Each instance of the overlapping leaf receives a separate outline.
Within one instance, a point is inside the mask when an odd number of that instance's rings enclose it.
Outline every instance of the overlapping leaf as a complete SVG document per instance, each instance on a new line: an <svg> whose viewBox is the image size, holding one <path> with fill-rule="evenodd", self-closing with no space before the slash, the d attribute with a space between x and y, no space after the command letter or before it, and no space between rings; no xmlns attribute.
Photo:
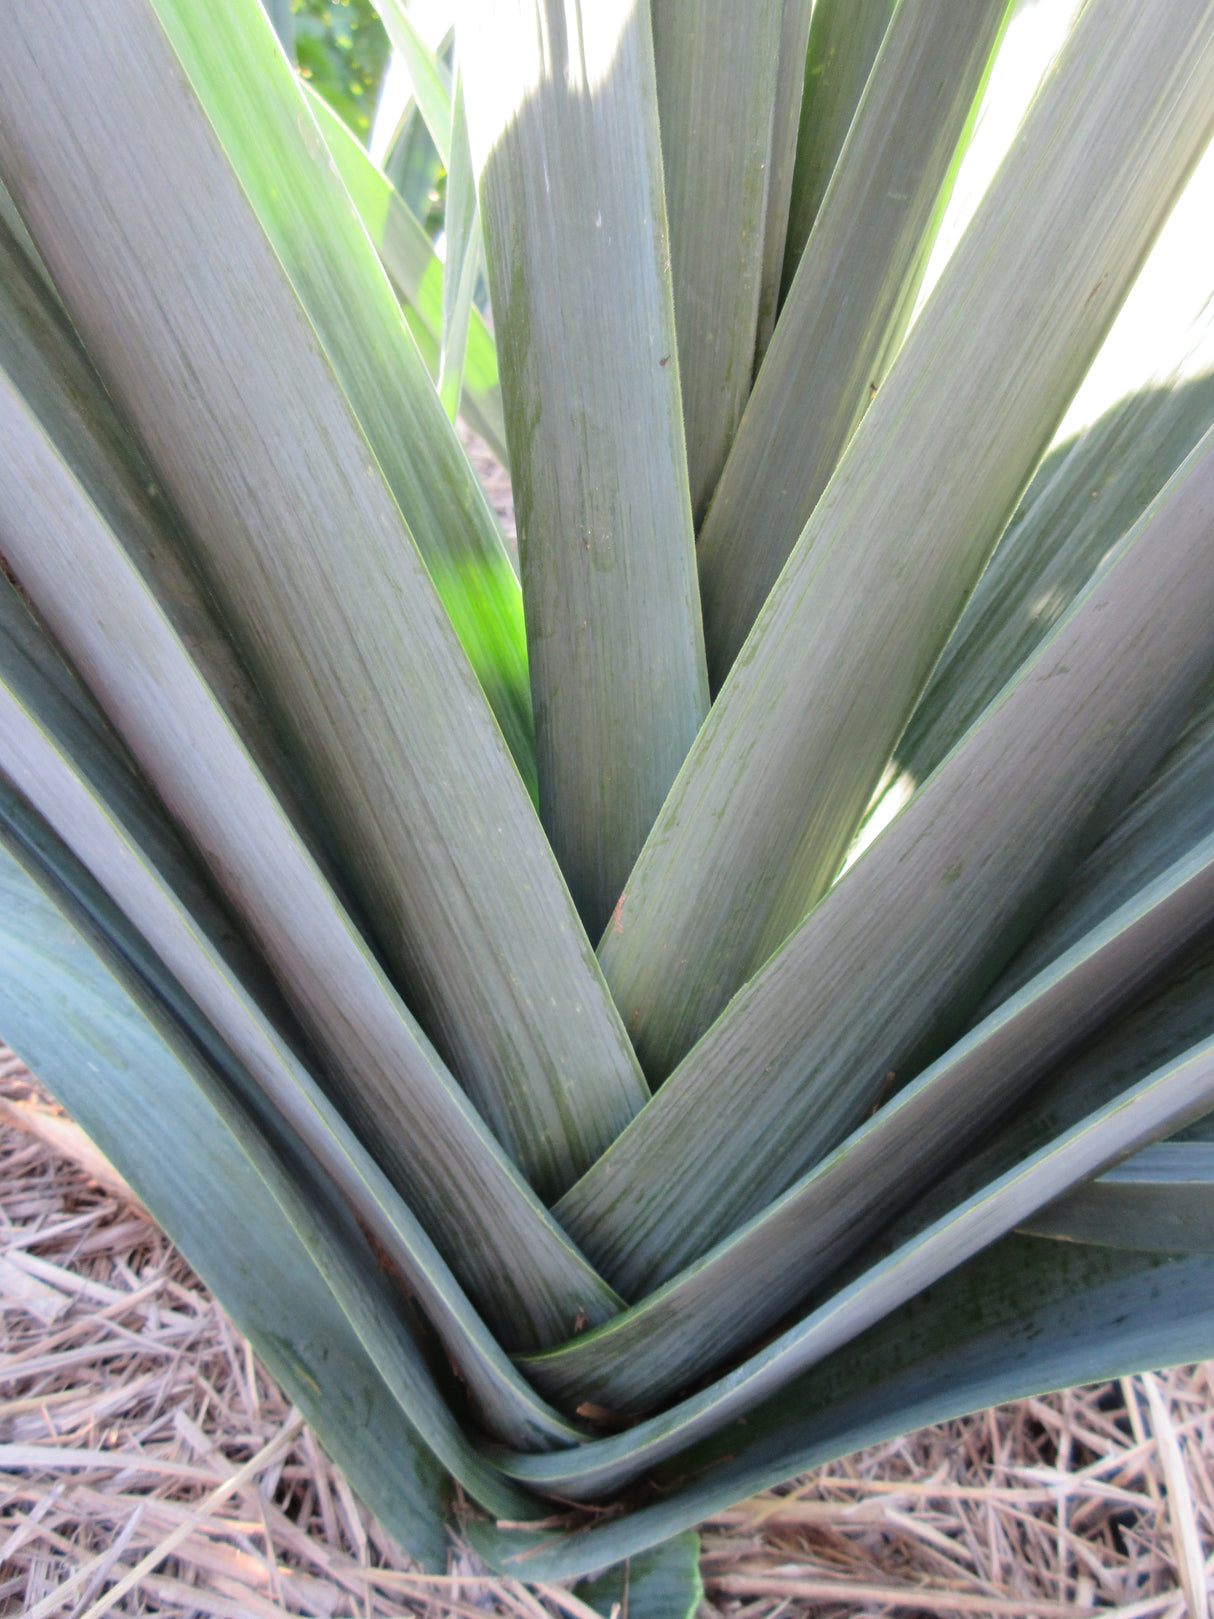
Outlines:
<svg viewBox="0 0 1214 1619"><path fill-rule="evenodd" d="M505 1573L530 1579L559 1579L585 1566L617 1560L654 1546L742 1498L863 1447L888 1441L909 1430L1055 1388L1127 1375L1150 1362L1178 1363L1203 1358L1214 1333L1214 1263L1208 1255L1138 1254L1012 1235L1001 1240L752 1411L655 1470L659 1498L633 1512L582 1532L501 1531L488 1524L472 1526L472 1542Z"/></svg>
<svg viewBox="0 0 1214 1619"><path fill-rule="evenodd" d="M461 43L511 457L536 718L541 817L589 931L599 932L708 707L686 466L649 11L626 0L592 0L568 7L555 0L495 0L466 8Z"/></svg>
<svg viewBox="0 0 1214 1619"><path fill-rule="evenodd" d="M1073 37L817 507L662 808L598 950L607 980L651 1080L662 1080L829 885L934 661L1185 177L1203 149L1214 124L1214 50L1207 7L1199 2L1135 16L1132 36L1117 0L1086 7Z"/></svg>
<svg viewBox="0 0 1214 1619"><path fill-rule="evenodd" d="M296 1147L267 1131L177 1021L184 1008L157 995L158 963L97 893L88 912L64 893L39 855L56 856L34 831L15 841L6 823L0 853L0 951L4 1022L14 1041L149 1205L160 1209L168 1232L203 1278L223 1296L258 1349L386 1524L423 1560L445 1567L444 1473L452 1474L491 1510L532 1516L536 1507L478 1458L451 1415L408 1317L377 1268L359 1228ZM78 871L75 891L88 892L89 879ZM33 1009L54 1004L56 1020Z"/></svg>
<svg viewBox="0 0 1214 1619"><path fill-rule="evenodd" d="M750 1222L606 1325L523 1362L537 1385L572 1407L582 1399L620 1413L642 1410L715 1368L799 1306L931 1178L958 1160L1059 1058L1127 999L1158 976L1214 919L1214 839L1207 837L1057 959L1013 996L1000 997L996 1009Z"/></svg>
<svg viewBox="0 0 1214 1619"><path fill-rule="evenodd" d="M355 247L370 264L400 346L413 351L394 299L336 176L295 153L316 131L261 13L238 12L249 90L228 74L221 9L130 2L122 30L110 16L70 30L52 8L40 10L10 64L0 125L3 166L21 174L24 211L107 384L136 423L153 465L184 519L190 544L315 795L377 937L436 1045L535 1183L549 1193L568 1183L641 1104L644 1087L528 798L415 547L377 456L414 441L384 412L400 390L376 347L352 342L340 379L328 357L348 308L313 252L333 229L333 207L315 219L304 207L320 174L337 185ZM460 467L444 481L440 454L429 471L466 517L485 504L418 358L427 415L450 437ZM100 207L85 152L122 151L127 172ZM22 91L37 73L61 87L55 105ZM199 239L227 243L199 276ZM297 298L294 275L315 269L307 311ZM215 141L217 122L242 160L238 174ZM187 81L160 20L165 20L195 78ZM250 191L264 202L273 243L249 203ZM108 94L74 95L74 73ZM322 350L308 315L315 306L328 341ZM503 588L518 588L500 545ZM486 610L481 578L466 581ZM268 109L249 130L246 108Z"/></svg>
<svg viewBox="0 0 1214 1619"><path fill-rule="evenodd" d="M23 346L17 263L9 259L2 351L24 391L0 368L0 409L9 453L0 469L4 551L133 751L248 924L326 1064L331 1083L383 1163L409 1195L486 1313L506 1338L549 1340L566 1332L578 1315L613 1311L614 1301L559 1232L467 1101L388 981L300 832L261 708L245 690L197 583L177 559L170 516L152 504L123 457L124 440L95 378L31 286L24 313L37 341ZM125 764L109 764L86 700L76 692L49 715L50 736L13 711L7 768L34 771L21 780L97 876L102 859L125 904L147 925L159 918L158 951L185 950L174 966L269 1087L294 1095L297 1075L281 1075L286 1054L236 992L248 969L238 958L236 979L209 955L206 934L221 942L230 929L198 913L197 887L147 815ZM64 677L30 646L23 613L5 584L9 632L42 669L39 686L62 690ZM91 762L101 779L73 784L73 774ZM530 1226L512 1258L499 1246ZM469 1243L452 1217L456 1208L475 1240Z"/></svg>
<svg viewBox="0 0 1214 1619"><path fill-rule="evenodd" d="M773 124L785 0L763 0L743 8L728 0L654 0L651 9L681 391L693 522L699 525L721 472L748 397L758 321ZM704 120L704 107L713 108L711 123Z"/></svg>
<svg viewBox="0 0 1214 1619"><path fill-rule="evenodd" d="M784 300L779 323L699 536L698 552L709 669L714 685L721 685L821 495L850 436L880 387L905 333L963 133L972 117L1007 8L1003 0L939 5L938 0L902 0L887 31L796 274Z"/></svg>
<svg viewBox="0 0 1214 1619"><path fill-rule="evenodd" d="M534 1581L632 1563L578 1590L600 1612L683 1619L697 1603L695 1520L816 1460L985 1401L1211 1349L1214 825L1210 810L1214 585L1205 562L1214 489L1208 378L1129 401L1041 470L966 612L965 600L1214 118L1214 4L1091 1L992 191L819 500L820 489L895 350L1003 6L817 3L789 0L768 7L738 36L732 11L684 0L649 8L504 0L470 11L457 58L398 0L388 18L413 86L422 191L447 169L446 263L370 158L294 82L253 0L117 0L121 27L45 0L0 66L0 255L1 551L18 589L0 592L0 828L2 1024L165 1218L400 1539L437 1562L446 1476L504 1525L464 1525L495 1567ZM794 431L717 597L745 622L778 572L755 539L796 547L697 742L706 694L691 534L763 351L748 422L788 371L756 443L773 454L794 416L835 425L815 471ZM599 947L618 1005L662 1091L649 1104L621 1022L489 709L527 776L530 726L519 589L448 418L459 399L502 448L494 341L475 309L477 149L521 526L544 817L584 917L601 925L654 816L658 824ZM887 767L919 792L834 883L875 783ZM825 382L793 385L790 356L818 355ZM311 1324L272 1299L277 1265ZM106 397L57 301L60 293L119 410Z"/></svg>
<svg viewBox="0 0 1214 1619"><path fill-rule="evenodd" d="M438 381L441 353L444 267L426 231L364 149L318 96L308 98L328 150L398 296L404 301L406 318L433 379ZM470 425L483 437L501 462L508 462L494 339L476 306L469 311L460 410Z"/></svg>
<svg viewBox="0 0 1214 1619"><path fill-rule="evenodd" d="M617 1287L631 1296L668 1277L762 1207L855 1127L898 1077L912 1077L947 1040L1054 894L1072 865L1134 791L1184 723L1214 659L1214 576L1203 566L1214 487L1214 429L1192 452L1053 633L899 816L743 990L638 1118L557 1207L566 1226Z"/></svg>

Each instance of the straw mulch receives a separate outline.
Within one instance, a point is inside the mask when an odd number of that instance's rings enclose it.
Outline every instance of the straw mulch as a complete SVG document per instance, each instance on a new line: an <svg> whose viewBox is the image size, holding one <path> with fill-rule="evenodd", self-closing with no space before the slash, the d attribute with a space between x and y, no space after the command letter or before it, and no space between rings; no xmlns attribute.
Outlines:
<svg viewBox="0 0 1214 1619"><path fill-rule="evenodd" d="M97 1619L103 1612L250 1619L273 1615L434 1616L589 1619L589 1610L566 1593L489 1579L470 1555L453 1546L449 1576L424 1578L358 1501L234 1327L123 1184L9 1053L0 1054L0 1615ZM806 1615L1151 1615L1207 1617L1214 1544L1214 1364L1028 1401L911 1435L742 1504L704 1527L705 1613L748 1619Z"/></svg>

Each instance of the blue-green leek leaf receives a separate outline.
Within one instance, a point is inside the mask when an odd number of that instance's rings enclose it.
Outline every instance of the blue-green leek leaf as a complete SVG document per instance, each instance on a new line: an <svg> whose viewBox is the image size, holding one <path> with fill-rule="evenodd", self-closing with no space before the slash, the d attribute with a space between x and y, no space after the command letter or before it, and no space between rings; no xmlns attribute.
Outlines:
<svg viewBox="0 0 1214 1619"><path fill-rule="evenodd" d="M1171 205L1214 129L1214 30L1207 0L1127 13L1121 0L1091 0L804 531L658 816L599 949L607 979L651 1079L662 1080L828 888L933 665Z"/></svg>

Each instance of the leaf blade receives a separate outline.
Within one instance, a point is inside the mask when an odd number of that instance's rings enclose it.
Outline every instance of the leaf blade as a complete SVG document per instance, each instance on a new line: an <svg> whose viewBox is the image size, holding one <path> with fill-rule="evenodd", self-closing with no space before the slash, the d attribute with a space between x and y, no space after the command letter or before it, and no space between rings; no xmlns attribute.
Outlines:
<svg viewBox="0 0 1214 1619"><path fill-rule="evenodd" d="M409 14L405 0L384 0L379 10L393 47L404 63L413 87L415 100L445 168L450 172L452 157L452 130L453 82L450 70L432 48Z"/></svg>
<svg viewBox="0 0 1214 1619"><path fill-rule="evenodd" d="M1154 881L1147 884L1011 997L1001 997L996 1008L746 1225L603 1327L519 1361L536 1385L566 1407L587 1400L619 1414L641 1411L703 1377L803 1303L923 1185L955 1163L1052 1065L1175 961L1214 917L1214 837L1205 836Z"/></svg>
<svg viewBox="0 0 1214 1619"><path fill-rule="evenodd" d="M365 1497L421 1556L445 1563L444 1470L462 1473L470 1490L503 1507L529 1512L527 1498L502 1487L459 1434L431 1382L419 1349L397 1320L386 1333L384 1301L374 1297L373 1267L357 1264L357 1231L338 1239L339 1211L327 1208L334 1229L326 1229L321 1188L294 1178L268 1143L132 971L60 894L30 848L11 845L6 834L0 853L0 877L6 902L0 913L0 946L4 961L4 1016L22 1051L164 1225L206 1282L214 1285ZM359 1277L366 1289L364 1330L378 1341L368 1353L328 1284L340 1270L353 1290ZM227 1183L238 1202L214 1197L216 1184ZM67 1015L48 1020L44 1008L56 999ZM138 939L131 934L123 945L138 960ZM407 1387L412 1410L400 1408L398 1395ZM316 1199L315 1213L308 1210L307 1191Z"/></svg>
<svg viewBox="0 0 1214 1619"><path fill-rule="evenodd" d="M1163 378L1126 397L1074 440L1052 452L1042 464L950 638L896 749L895 764L915 781L924 781L970 724L1045 637L1108 553L1214 421L1214 373L1190 378Z"/></svg>
<svg viewBox="0 0 1214 1619"><path fill-rule="evenodd" d="M1149 1147L1095 1179L1078 1186L1025 1221L1019 1229L1028 1235L1149 1252L1214 1252L1214 1151L1206 1142L1165 1142Z"/></svg>
<svg viewBox="0 0 1214 1619"><path fill-rule="evenodd" d="M779 297L786 296L815 220L896 5L896 0L816 0L810 23Z"/></svg>
<svg viewBox="0 0 1214 1619"><path fill-rule="evenodd" d="M541 817L581 914L596 933L611 912L633 859L708 707L681 410L648 7L615 0L566 7L557 0L497 0L462 10L457 38L467 84L518 523L539 763Z"/></svg>
<svg viewBox="0 0 1214 1619"><path fill-rule="evenodd" d="M1115 0L1086 6L1073 38L821 499L673 787L626 886L619 924L606 930L598 948L607 979L651 1080L661 1080L830 884L929 671L1069 399L1210 132L1214 62L1210 16L1201 0L1169 13L1169 38L1140 20L1154 68L1127 46ZM1123 166L1144 184L1120 183Z"/></svg>
<svg viewBox="0 0 1214 1619"><path fill-rule="evenodd" d="M1056 1133L1040 1147L1027 1132L1001 1137L988 1162L985 1155L933 1190L882 1234L875 1256L863 1256L806 1316L725 1376L617 1437L590 1441L568 1454L542 1456L497 1456L506 1474L575 1499L593 1499L620 1486L762 1404L766 1398L1010 1232L1069 1187L1208 1112L1214 1103L1214 1037L1206 1036L1126 1088L1117 1090L1090 1111L1081 1111L1078 1098L1066 1096Z"/></svg>
<svg viewBox="0 0 1214 1619"><path fill-rule="evenodd" d="M658 0L651 8L666 207L669 229L678 360L693 523L698 529L725 461L749 394L759 306L773 116L784 0L764 0L743 10L725 0ZM704 120L704 107L712 107L712 120Z"/></svg>
<svg viewBox="0 0 1214 1619"><path fill-rule="evenodd" d="M448 169L444 225L446 237L446 261L444 267L440 357L439 394L453 422L459 407L474 288L480 271L480 229L476 188L467 124L462 76L457 73L451 115L451 162Z"/></svg>
<svg viewBox="0 0 1214 1619"><path fill-rule="evenodd" d="M446 1262L391 1182L325 1094L299 1054L305 1043L268 986L264 969L238 939L154 809L114 739L60 670L57 684L7 584L0 591L0 761L9 778L79 858L129 919L137 916L146 939L296 1136L333 1183L422 1304L492 1431L526 1448L551 1442L568 1443L577 1433L542 1404L522 1381L471 1306ZM511 1257L513 1289L524 1299L532 1285L518 1255ZM0 814L11 828L20 824L6 788L0 794ZM469 1226L481 1224L481 1213L461 1197L456 1204ZM457 1249L451 1257L475 1288L478 1279ZM65 894L72 891L69 863L61 862L58 881ZM509 1308L498 1298L489 1312L509 1324ZM473 1136L462 1143L475 1159L480 1145ZM492 1233L479 1240L493 1246Z"/></svg>
<svg viewBox="0 0 1214 1619"><path fill-rule="evenodd" d="M38 71L63 90L55 107L17 91L5 98L3 158L40 178L22 203L36 234L53 243L54 270L107 385L127 410L186 524L193 552L315 791L382 947L447 1059L536 1182L551 1193L590 1160L643 1100L644 1086L529 801L366 439L236 174L219 151L208 114L183 84L180 63L154 12L133 0L121 32L112 20L66 39L49 9L25 35L19 77ZM84 180L80 150L117 144L144 179L117 189L105 209L71 202ZM205 37L208 96L230 96L220 7L198 6L188 19ZM204 200L213 239L228 242L229 254L209 260L200 286L196 243ZM246 8L247 35L261 28L276 69L288 73L262 15ZM539 945L508 958L502 945L520 928ZM75 97L68 86L79 73L110 93ZM424 385L444 435L452 432L427 380ZM299 143L294 111L277 132ZM366 258L371 251L347 202L343 201ZM333 546L334 514L341 514L342 545ZM245 145L249 164L264 150Z"/></svg>
<svg viewBox="0 0 1214 1619"><path fill-rule="evenodd" d="M926 0L903 0L889 25L792 284L699 538L698 553L710 673L715 686L722 684L833 472L842 452L882 382L905 334L959 144L979 98L1009 12L1005 0L948 7Z"/></svg>
<svg viewBox="0 0 1214 1619"><path fill-rule="evenodd" d="M41 403L48 429L0 367L0 408L8 450L0 474L6 553L51 626L255 938L357 1121L504 1334L562 1332L578 1311L613 1307L476 1114L391 986L243 738L257 731L261 711L217 700L211 678L219 638L198 582L169 568L176 540L168 521L149 522L135 490L112 474L103 435L109 406L94 378L69 369L67 395L54 368L37 369L46 349L36 343L21 369L24 388ZM63 774L62 760L27 734L28 762L52 773L42 778L43 807L70 840L92 826L94 859L114 831ZM13 647L25 615L6 581L1 594ZM6 364L18 358L15 321L5 320L0 342ZM130 807L120 768L101 797ZM138 912L157 903L145 885L124 893ZM532 1232L513 1257L499 1247L530 1226ZM119 851L115 880L141 882ZM476 1225L478 1238L460 1247L460 1224ZM69 697L87 724L92 705ZM89 404L102 425L91 443ZM34 662L26 633L21 661Z"/></svg>
<svg viewBox="0 0 1214 1619"><path fill-rule="evenodd" d="M1184 724L1214 658L1214 581L1199 564L1214 477L1214 434L1208 431L1058 626L910 802L739 994L625 1133L557 1206L558 1216L617 1286L632 1296L690 1260L763 1206L859 1123L881 1095L884 1075L913 1075L939 1051L1064 882L1069 869L1138 786Z"/></svg>
<svg viewBox="0 0 1214 1619"><path fill-rule="evenodd" d="M688 1450L658 1472L665 1499L578 1536L512 1533L475 1526L473 1540L501 1568L529 1572L529 1577L557 1579L652 1545L751 1494L778 1485L789 1477L921 1426L940 1423L982 1408L1059 1388L1133 1373L1146 1364L1172 1364L1207 1358L1214 1333L1208 1290L1214 1273L1208 1256L1135 1255L1014 1236L1005 1238L751 1414L744 1432L734 1426Z"/></svg>
<svg viewBox="0 0 1214 1619"><path fill-rule="evenodd" d="M343 123L319 96L309 91L308 100L327 147L398 297L413 310L429 340L429 352L419 339L416 325L410 326L434 381L439 376L439 345L441 341L443 266L428 235L386 176L374 163ZM474 306L469 317L462 410L470 425L484 438L500 463L508 463L494 340L480 312Z"/></svg>
<svg viewBox="0 0 1214 1619"><path fill-rule="evenodd" d="M763 256L753 371L758 372L775 327L791 205L798 132L804 91L809 38L813 8L812 0L784 0L780 37L767 201L763 230Z"/></svg>

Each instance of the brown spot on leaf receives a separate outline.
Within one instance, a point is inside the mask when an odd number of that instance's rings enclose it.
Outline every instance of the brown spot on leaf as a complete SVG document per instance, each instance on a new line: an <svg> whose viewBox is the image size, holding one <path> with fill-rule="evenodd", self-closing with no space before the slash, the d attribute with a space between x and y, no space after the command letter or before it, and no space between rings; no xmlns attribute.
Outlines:
<svg viewBox="0 0 1214 1619"><path fill-rule="evenodd" d="M889 1070L882 1081L881 1085L871 1111L870 1117L876 1114L888 1099L892 1091L896 1077L895 1070Z"/></svg>

